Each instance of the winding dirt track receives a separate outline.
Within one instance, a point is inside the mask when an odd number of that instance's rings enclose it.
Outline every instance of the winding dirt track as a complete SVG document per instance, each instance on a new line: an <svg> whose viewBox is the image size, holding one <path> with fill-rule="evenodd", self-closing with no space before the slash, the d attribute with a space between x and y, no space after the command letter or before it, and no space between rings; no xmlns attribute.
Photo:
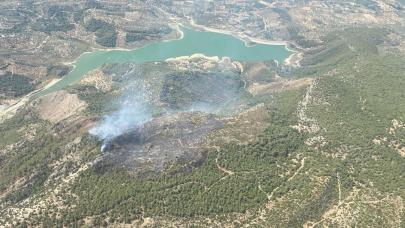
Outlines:
<svg viewBox="0 0 405 228"><path fill-rule="evenodd" d="M228 175L232 175L236 174L234 172L223 167L219 165L218 161L219 159L220 154L219 147L217 146L213 146L213 148L215 148L218 153L218 154L215 160L217 168L224 173Z"/></svg>

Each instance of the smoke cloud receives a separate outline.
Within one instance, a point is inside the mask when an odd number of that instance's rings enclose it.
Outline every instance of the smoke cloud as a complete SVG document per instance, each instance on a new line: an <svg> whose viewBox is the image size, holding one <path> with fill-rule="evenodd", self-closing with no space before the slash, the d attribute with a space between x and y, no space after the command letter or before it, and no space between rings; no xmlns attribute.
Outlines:
<svg viewBox="0 0 405 228"><path fill-rule="evenodd" d="M104 116L102 121L95 127L90 130L89 133L98 137L103 143L101 150L103 151L113 139L134 128L143 124L152 118L151 109L150 105L148 103L148 96L145 92L140 89L135 87L130 87L132 88L126 90L124 94L118 101L118 109L114 112L108 115Z"/></svg>
<svg viewBox="0 0 405 228"><path fill-rule="evenodd" d="M124 67L122 65L112 66L111 71L119 82L118 85L122 86L123 92L121 96L113 103L116 111L104 116L100 122L94 128L90 129L89 133L99 138L102 143L101 151L105 151L109 144L116 138L130 131L142 126L153 118L153 114L173 114L179 112L200 112L224 115L231 113L237 112L241 105L240 93L241 85L239 77L219 73L207 74L203 73L199 74L191 72L187 76L170 74L152 75L156 78L151 79L151 73L141 67L129 65ZM160 92L166 88L166 93Z"/></svg>

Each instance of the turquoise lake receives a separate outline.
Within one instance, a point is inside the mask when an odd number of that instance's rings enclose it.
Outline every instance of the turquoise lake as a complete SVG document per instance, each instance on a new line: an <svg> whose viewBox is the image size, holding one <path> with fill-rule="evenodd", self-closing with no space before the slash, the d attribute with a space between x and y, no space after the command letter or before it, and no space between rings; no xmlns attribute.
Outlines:
<svg viewBox="0 0 405 228"><path fill-rule="evenodd" d="M131 50L97 50L87 53L82 54L73 64L75 66L73 70L59 81L53 85L35 95L37 97L62 89L80 80L88 72L98 68L104 64L134 62L139 63L164 61L170 58L174 58L184 56L188 56L199 53L208 56L228 57L233 60L242 61L257 61L276 60L281 63L293 53L287 49L285 45L276 45L262 44L258 43L252 46L246 46L245 42L233 36L225 34L212 32L199 31L184 27L180 27L184 35L181 39L157 42L149 44L137 49Z"/></svg>

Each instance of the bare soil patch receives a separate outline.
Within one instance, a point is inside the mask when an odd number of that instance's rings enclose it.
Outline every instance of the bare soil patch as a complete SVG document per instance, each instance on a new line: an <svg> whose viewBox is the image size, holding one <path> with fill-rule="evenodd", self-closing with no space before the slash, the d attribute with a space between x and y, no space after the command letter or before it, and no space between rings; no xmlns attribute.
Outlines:
<svg viewBox="0 0 405 228"><path fill-rule="evenodd" d="M86 103L80 100L76 94L70 94L65 91L58 91L53 93L52 93L41 98L38 103L34 105L34 109L42 119L50 121L52 123L57 123L76 114L85 109Z"/></svg>

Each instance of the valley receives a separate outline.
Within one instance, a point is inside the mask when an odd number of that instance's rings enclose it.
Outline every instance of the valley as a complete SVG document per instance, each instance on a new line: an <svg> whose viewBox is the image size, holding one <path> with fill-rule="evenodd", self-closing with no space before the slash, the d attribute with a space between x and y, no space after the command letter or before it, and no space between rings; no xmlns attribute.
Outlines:
<svg viewBox="0 0 405 228"><path fill-rule="evenodd" d="M38 1L21 0L0 4L0 227L216 227L403 227L405 223L405 156L404 39L405 35L404 2L394 0L342 1L246 1L104 1Z"/></svg>

